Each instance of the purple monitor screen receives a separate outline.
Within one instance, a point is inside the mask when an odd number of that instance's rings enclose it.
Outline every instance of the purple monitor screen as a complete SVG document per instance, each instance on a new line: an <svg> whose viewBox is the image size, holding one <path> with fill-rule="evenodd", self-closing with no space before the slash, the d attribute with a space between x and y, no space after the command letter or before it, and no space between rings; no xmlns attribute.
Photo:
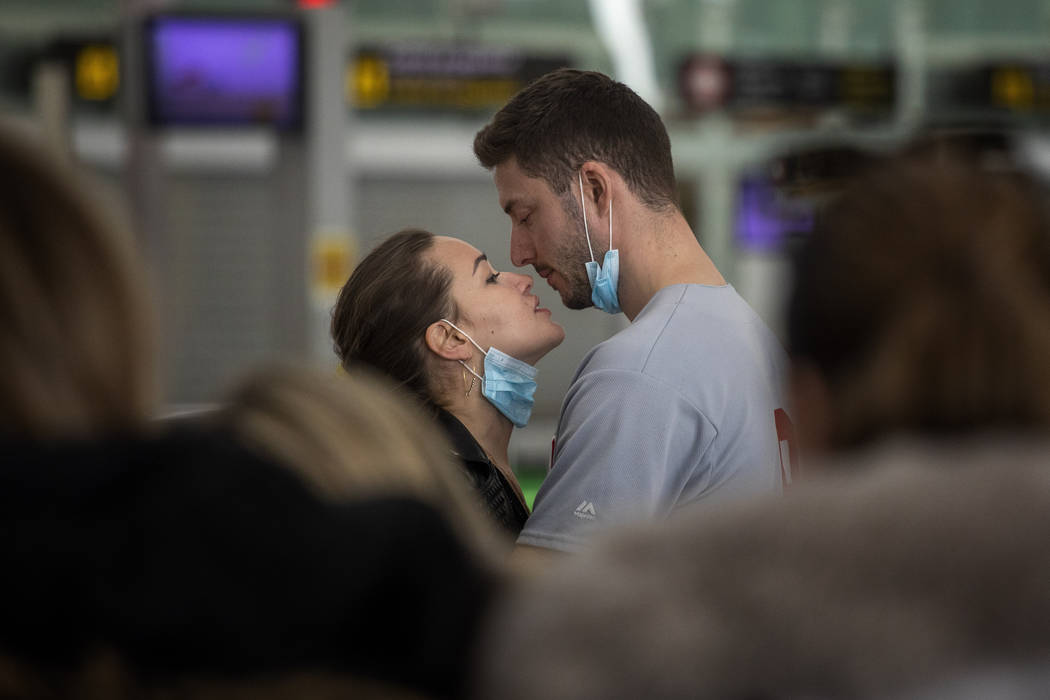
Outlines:
<svg viewBox="0 0 1050 700"><path fill-rule="evenodd" d="M780 195L774 185L765 177L745 177L741 181L737 194L735 217L735 231L737 245L745 250L758 251L776 251L782 248L788 234L810 231L813 224L812 206L802 201L789 201Z"/></svg>
<svg viewBox="0 0 1050 700"><path fill-rule="evenodd" d="M296 128L301 121L302 85L300 26L294 20L273 18L249 18L157 16L147 26L148 90L151 122L161 125L271 125L281 128Z"/></svg>

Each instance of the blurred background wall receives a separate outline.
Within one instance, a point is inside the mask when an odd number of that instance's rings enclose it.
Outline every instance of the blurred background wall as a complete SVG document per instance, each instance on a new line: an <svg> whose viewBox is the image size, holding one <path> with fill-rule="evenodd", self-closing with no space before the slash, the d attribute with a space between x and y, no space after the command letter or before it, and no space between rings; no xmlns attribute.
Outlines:
<svg viewBox="0 0 1050 700"><path fill-rule="evenodd" d="M953 134L1043 169L1049 152L1044 137L1050 107L1050 0L343 0L218 0L197 3L155 0L3 0L0 4L0 109L97 173L111 194L129 206L150 262L161 319L164 396L171 410L213 402L233 377L262 362L287 359L336 368L327 335L328 311L354 262L385 235L410 225L463 237L486 252L497 268L509 269L509 223L498 206L490 175L476 164L471 149L474 134L506 99L531 79L559 65L601 70L630 85L660 111L671 133L683 208L703 244L727 277L778 333L791 240L805 234L815 203L859 165L921 133ZM146 18L155 13L290 16L302 27L302 124L284 129L266 116L218 126L165 123L150 111L151 47L144 32ZM545 465L562 396L582 354L626 323L595 311L568 312L541 279L537 293L567 330L567 341L542 362L534 419L511 444L517 467Z"/></svg>

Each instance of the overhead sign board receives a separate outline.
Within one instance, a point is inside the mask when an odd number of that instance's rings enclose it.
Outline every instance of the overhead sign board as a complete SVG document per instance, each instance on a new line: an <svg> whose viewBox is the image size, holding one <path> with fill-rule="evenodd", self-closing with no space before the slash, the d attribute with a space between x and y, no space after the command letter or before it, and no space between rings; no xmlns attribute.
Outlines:
<svg viewBox="0 0 1050 700"><path fill-rule="evenodd" d="M363 111L489 111L497 109L528 83L551 70L576 64L571 56L559 53L547 54L500 46L464 44L450 43L368 45L355 49L347 61L344 86L348 105ZM15 68L17 75L7 80L17 90L28 93L31 71L41 59L60 60L68 67L72 95L77 107L113 109L120 90L125 88L121 81L120 50L112 36L56 39L45 51L24 50L25 58ZM185 80L163 82L152 75L151 102L154 106L171 99L191 81ZM150 53L148 68L156 69L165 63ZM274 70L260 72L260 78L273 79ZM217 100L204 101L205 106L220 106ZM147 52L156 48L147 37ZM146 30L155 30L158 25L154 22Z"/></svg>
<svg viewBox="0 0 1050 700"><path fill-rule="evenodd" d="M1006 61L939 70L932 76L933 90L932 106L939 110L980 110L1015 115L1035 115L1050 116L1050 61L1028 61Z"/></svg>
<svg viewBox="0 0 1050 700"><path fill-rule="evenodd" d="M682 62L679 73L679 89L682 100L691 113L700 114L713 110L725 110L737 115L760 111L788 114L816 114L831 110L838 110L850 115L867 118L892 115L897 99L897 69L893 62L835 61L805 61L764 58L733 58L705 55L692 55Z"/></svg>
<svg viewBox="0 0 1050 700"><path fill-rule="evenodd" d="M520 89L536 78L552 70L573 63L568 57L560 55L539 55L512 48L454 44L391 44L393 45L361 47L355 54L346 74L346 91L348 101L361 110L486 110L499 108Z"/></svg>

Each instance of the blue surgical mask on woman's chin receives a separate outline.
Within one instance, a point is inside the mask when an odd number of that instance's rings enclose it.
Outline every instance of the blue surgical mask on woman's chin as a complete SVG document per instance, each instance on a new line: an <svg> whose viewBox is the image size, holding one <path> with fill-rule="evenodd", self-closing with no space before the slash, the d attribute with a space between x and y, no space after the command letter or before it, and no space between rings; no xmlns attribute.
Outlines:
<svg viewBox="0 0 1050 700"><path fill-rule="evenodd" d="M440 319L463 335L484 354L484 376L478 374L464 362L459 362L464 368L481 381L483 396L517 427L525 427L531 415L536 387L535 379L537 372L536 368L493 347L486 351L479 346L470 336L446 319Z"/></svg>
<svg viewBox="0 0 1050 700"><path fill-rule="evenodd" d="M618 297L619 257L618 250L612 248L612 219L611 196L609 198L609 247L601 265L595 260L593 250L590 243L581 171L578 176L585 232L591 259L585 266L592 291L591 300L595 307L607 313L614 314L621 312Z"/></svg>

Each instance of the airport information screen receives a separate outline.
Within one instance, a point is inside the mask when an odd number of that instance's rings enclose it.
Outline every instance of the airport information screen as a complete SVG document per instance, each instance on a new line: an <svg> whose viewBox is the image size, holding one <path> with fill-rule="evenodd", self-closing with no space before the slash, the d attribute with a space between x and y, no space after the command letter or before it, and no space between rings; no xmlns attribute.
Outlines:
<svg viewBox="0 0 1050 700"><path fill-rule="evenodd" d="M295 20L275 18L156 16L146 26L146 56L148 64L148 91L151 122L158 125L270 125L285 129L298 128L302 118L302 30Z"/></svg>

